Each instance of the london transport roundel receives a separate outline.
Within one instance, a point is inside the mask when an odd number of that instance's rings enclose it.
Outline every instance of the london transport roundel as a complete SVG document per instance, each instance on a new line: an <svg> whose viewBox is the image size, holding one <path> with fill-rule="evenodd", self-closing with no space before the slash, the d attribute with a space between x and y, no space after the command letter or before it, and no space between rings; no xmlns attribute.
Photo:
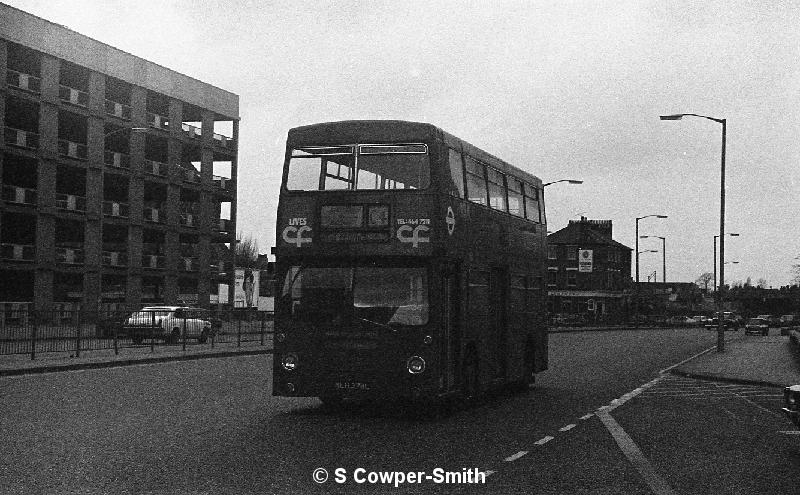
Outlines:
<svg viewBox="0 0 800 495"><path fill-rule="evenodd" d="M452 235L455 229L456 222L454 213L452 207L448 206L446 217L447 230L449 235Z"/></svg>

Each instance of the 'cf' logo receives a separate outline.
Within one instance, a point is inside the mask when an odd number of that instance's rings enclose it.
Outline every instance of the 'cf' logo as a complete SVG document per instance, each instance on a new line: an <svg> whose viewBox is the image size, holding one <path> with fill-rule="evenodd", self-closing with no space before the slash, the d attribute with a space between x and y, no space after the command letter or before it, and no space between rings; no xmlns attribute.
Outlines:
<svg viewBox="0 0 800 495"><path fill-rule="evenodd" d="M303 232L311 232L311 227L307 226L296 227L292 226L288 226L283 230L282 237L285 242L289 244L295 244L299 249L305 243L311 243L312 239L309 237L304 237ZM290 235L294 233L294 237Z"/></svg>
<svg viewBox="0 0 800 495"><path fill-rule="evenodd" d="M419 243L425 243L430 242L427 232L429 231L429 227L425 225L421 225L414 227L410 225L404 225L398 228L396 236L399 241L405 243L411 243L413 248L417 248ZM405 234L410 233L410 236Z"/></svg>

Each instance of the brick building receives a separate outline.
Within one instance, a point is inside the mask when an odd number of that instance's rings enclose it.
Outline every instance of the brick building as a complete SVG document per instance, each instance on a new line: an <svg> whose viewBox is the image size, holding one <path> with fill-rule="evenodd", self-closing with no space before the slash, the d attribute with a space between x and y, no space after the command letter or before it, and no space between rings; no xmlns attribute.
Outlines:
<svg viewBox="0 0 800 495"><path fill-rule="evenodd" d="M0 305L17 309L123 309L150 303L190 302L205 306L218 285L220 274L232 266L236 227L236 194L238 129L238 96L132 55L25 12L0 4L0 117L4 129L0 152L0 281Z"/></svg>
<svg viewBox="0 0 800 495"><path fill-rule="evenodd" d="M548 269L546 283L548 290L548 312L556 318L555 323L571 321L617 321L627 317L631 279L631 248L612 239L612 222L608 220L589 220L583 217L579 220L571 220L567 227L548 235Z"/></svg>

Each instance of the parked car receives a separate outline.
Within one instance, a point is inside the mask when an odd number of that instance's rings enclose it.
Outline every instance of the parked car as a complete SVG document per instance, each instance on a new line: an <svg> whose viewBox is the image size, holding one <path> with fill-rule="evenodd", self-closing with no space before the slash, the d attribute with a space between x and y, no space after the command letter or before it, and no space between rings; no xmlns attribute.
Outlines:
<svg viewBox="0 0 800 495"><path fill-rule="evenodd" d="M776 316L768 314L762 314L755 317L758 318L767 320L770 325L770 326L775 327L779 326L780 322L780 318Z"/></svg>
<svg viewBox="0 0 800 495"><path fill-rule="evenodd" d="M695 320L693 318L686 316L673 316L666 319L666 324L672 326L690 326L695 324Z"/></svg>
<svg viewBox="0 0 800 495"><path fill-rule="evenodd" d="M784 406L782 410L787 417L789 419L800 429L800 384L784 388Z"/></svg>
<svg viewBox="0 0 800 495"><path fill-rule="evenodd" d="M790 314L786 314L779 317L779 326L784 327L794 326L798 325L798 319L796 315Z"/></svg>
<svg viewBox="0 0 800 495"><path fill-rule="evenodd" d="M705 324L709 319L710 318L704 315L696 315L691 318L694 320L694 325L699 326L704 326Z"/></svg>
<svg viewBox="0 0 800 495"><path fill-rule="evenodd" d="M166 342L173 343L179 342L181 338L196 338L199 343L205 343L209 337L213 337L216 330L211 322L209 313L205 309L183 306L152 306L145 307L129 316L123 326L123 332L133 340L134 344L140 344L145 338L162 339Z"/></svg>
<svg viewBox="0 0 800 495"><path fill-rule="evenodd" d="M760 334L764 336L768 335L770 326L770 323L766 319L760 318L750 318L745 325L745 334Z"/></svg>
<svg viewBox="0 0 800 495"><path fill-rule="evenodd" d="M735 331L739 329L740 325L740 321L736 318L732 317L723 317L723 325L725 330L731 330ZM713 330L718 328L718 317L714 317L711 319L706 321L705 328Z"/></svg>

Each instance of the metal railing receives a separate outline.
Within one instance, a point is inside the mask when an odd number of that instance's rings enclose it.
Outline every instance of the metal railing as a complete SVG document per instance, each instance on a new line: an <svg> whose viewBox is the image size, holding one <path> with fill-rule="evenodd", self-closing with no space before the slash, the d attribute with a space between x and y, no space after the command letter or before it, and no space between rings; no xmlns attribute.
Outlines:
<svg viewBox="0 0 800 495"><path fill-rule="evenodd" d="M64 309L73 305L63 305L54 311L40 311L30 310L30 305L22 304L16 305L5 304L0 306L0 355L27 354L34 360L39 353L65 352L78 357L87 352L113 349L115 354L128 350L148 348L154 353L156 346L180 346L184 350L191 347L212 348L219 344L235 344L238 348L243 343L257 343L262 346L270 345L273 332L273 312L239 309L229 309L218 311L194 309L179 312L149 311L145 310L104 312Z"/></svg>
<svg viewBox="0 0 800 495"><path fill-rule="evenodd" d="M105 111L107 115L115 116L123 119L130 120L131 118L131 106L129 105L120 103L112 100L106 99L105 102Z"/></svg>
<svg viewBox="0 0 800 495"><path fill-rule="evenodd" d="M68 194L56 193L56 207L60 209L85 212L86 210L86 197Z"/></svg>
<svg viewBox="0 0 800 495"><path fill-rule="evenodd" d="M8 85L21 89L35 93L40 93L41 89L41 78L33 75L12 70L13 69L7 69L7 73L6 80Z"/></svg>
<svg viewBox="0 0 800 495"><path fill-rule="evenodd" d="M58 139L58 149L59 155L82 160L88 159L88 148L86 144L71 141L64 139Z"/></svg>
<svg viewBox="0 0 800 495"><path fill-rule="evenodd" d="M31 205L37 205L37 190L35 189L3 184L2 189L2 199L7 202L11 203Z"/></svg>
<svg viewBox="0 0 800 495"><path fill-rule="evenodd" d="M31 131L28 131L12 127L6 126L4 132L4 139L6 144L8 145L31 149L39 149L39 134Z"/></svg>

